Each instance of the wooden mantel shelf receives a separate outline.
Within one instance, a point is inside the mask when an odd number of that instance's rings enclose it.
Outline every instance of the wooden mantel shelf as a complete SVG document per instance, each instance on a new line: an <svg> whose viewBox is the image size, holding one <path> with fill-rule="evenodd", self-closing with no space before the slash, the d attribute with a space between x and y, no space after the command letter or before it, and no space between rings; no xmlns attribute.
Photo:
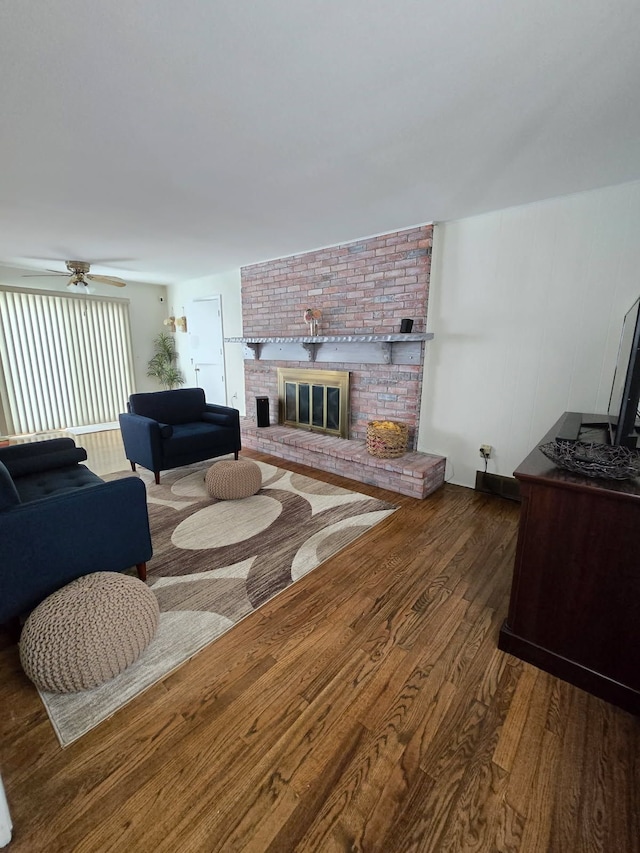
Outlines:
<svg viewBox="0 0 640 853"><path fill-rule="evenodd" d="M244 344L244 358L248 360L267 360L325 362L338 362L396 364L420 364L423 344L435 336L431 333L396 333L392 334L295 336L291 337L226 337L224 342Z"/></svg>

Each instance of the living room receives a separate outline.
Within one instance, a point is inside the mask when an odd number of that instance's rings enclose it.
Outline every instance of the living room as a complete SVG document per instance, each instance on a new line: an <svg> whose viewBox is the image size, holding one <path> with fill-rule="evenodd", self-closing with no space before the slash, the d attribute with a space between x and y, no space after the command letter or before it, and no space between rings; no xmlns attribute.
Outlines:
<svg viewBox="0 0 640 853"><path fill-rule="evenodd" d="M432 503L403 497L387 537L374 533L305 587L293 616L274 603L236 635L252 649L261 629L270 632L259 657L242 659L233 640L195 659L79 742L61 750L11 650L2 659L8 720L0 744L0 767L14 820L15 850L46 842L46 849L179 849L182 831L191 850L473 849L473 832L484 833L479 849L544 850L637 849L633 770L624 755L638 749L637 719L493 649L507 605L518 523L518 505L474 492L481 444L492 446L486 470L507 479L564 411L606 413L623 317L640 293L640 174L634 5L625 1L573 10L539 0L513 20L497 3L443 10L434 4L364 4L296 9L282 0L255 9L188 2L180 12L142 0L127 11L67 0L46 11L29 2L9 12L0 40L5 87L0 287L64 294L66 277L24 278L64 269L68 258L86 258L95 273L127 281L121 293L97 281L96 295L128 299L136 392L159 389L146 372L153 341L169 316L191 316L194 300L220 295L225 340L253 332L244 282L254 268L427 229L432 241L424 302L409 316L401 299L390 298L373 332L398 331L405 316L434 338L425 342L415 409L415 451L446 458L445 484ZM445 689L424 700L421 735L441 749L435 758L404 733L376 768L375 782L358 789L385 719L358 693L360 656L389 642L391 661L375 683L384 697L404 675L415 638L405 621L394 646L395 621L420 613L420 583L433 596L462 596L433 629L467 642L450 654ZM358 645L337 683L331 731L338 745L329 762L316 752L295 768L296 753L286 753L287 729L324 689L323 674L293 697L282 690L285 679L305 678L304 660L284 669L298 642L319 659L344 663L339 649ZM385 295L354 280L332 295L321 274L290 288L290 314L265 307L265 335L305 336L308 305L322 310L320 335L353 334L334 306ZM250 381L252 365L241 342L224 341L225 402L255 421L255 394L272 390ZM389 593L380 574L402 579L407 589L361 636L357 631ZM187 333L173 334L187 386L197 385ZM265 691L266 673L273 674L272 711L251 691L254 684ZM457 719L458 682L465 682L468 716ZM456 564L462 574L441 583L436 567ZM218 761L236 799L211 777ZM223 737L233 740L233 712L241 730L225 761ZM352 686L359 697L352 712L339 704ZM435 664L416 658L417 682ZM481 772L471 781L472 760L464 757L468 742ZM322 727L320 711L305 736L311 741ZM366 494L388 500L391 492L365 485ZM328 592L333 588L345 596L335 612ZM605 801L606 829L592 816ZM459 724L444 743L447 714ZM432 573L419 578L420 562L431 561ZM326 481L357 487L332 473ZM256 730L266 740L252 753ZM608 768L599 779L596 755ZM483 751L499 757L484 765Z"/></svg>
<svg viewBox="0 0 640 853"><path fill-rule="evenodd" d="M623 317L640 292L635 272L640 262L640 249L632 237L640 223L640 182L634 181L435 225L427 318L419 318L435 336L426 347L417 450L447 457L447 481L474 488L476 471L482 467L477 448L485 442L494 448L487 470L509 478L537 438L541 438L564 411L606 412ZM137 282L129 292L137 390L157 388L146 375L146 364L152 353L152 340L174 305L179 313L191 300L221 294L225 337L242 337L241 268L162 286ZM245 415L256 417L246 403L243 351L240 344L225 343L227 399ZM0 267L3 285L57 289L55 279L24 279L24 270ZM186 334L174 336L188 385L194 383ZM289 328L288 334L304 334L306 328L301 311L297 328ZM297 307L305 302L304 294L291 301Z"/></svg>

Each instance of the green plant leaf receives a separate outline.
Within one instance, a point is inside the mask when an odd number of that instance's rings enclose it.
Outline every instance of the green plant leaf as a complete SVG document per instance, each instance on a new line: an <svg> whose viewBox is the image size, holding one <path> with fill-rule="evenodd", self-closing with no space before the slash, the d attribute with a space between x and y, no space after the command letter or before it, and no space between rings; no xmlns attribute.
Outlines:
<svg viewBox="0 0 640 853"><path fill-rule="evenodd" d="M177 355L174 338L169 334L162 332L153 340L154 354L147 364L147 376L156 378L163 387L170 390L185 384L185 379L181 371L176 365Z"/></svg>

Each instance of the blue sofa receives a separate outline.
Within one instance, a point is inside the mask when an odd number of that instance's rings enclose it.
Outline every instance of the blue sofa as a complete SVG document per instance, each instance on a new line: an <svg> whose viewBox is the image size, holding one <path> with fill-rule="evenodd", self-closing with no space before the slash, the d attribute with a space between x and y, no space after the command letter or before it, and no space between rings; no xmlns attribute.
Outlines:
<svg viewBox="0 0 640 853"><path fill-rule="evenodd" d="M106 483L81 463L88 456L70 437L43 441L0 447L0 540L2 544L0 563L0 624L11 623L32 609L49 595L72 580L95 571L125 571L135 566L141 579L146 580L146 561L153 555L144 482L134 476Z"/></svg>
<svg viewBox="0 0 640 853"><path fill-rule="evenodd" d="M215 404L206 404L204 391L197 387L130 395L127 413L120 414L119 421L126 455L134 471L136 464L154 472L155 482L159 484L160 472L231 453L237 458L241 447L239 413L237 409Z"/></svg>

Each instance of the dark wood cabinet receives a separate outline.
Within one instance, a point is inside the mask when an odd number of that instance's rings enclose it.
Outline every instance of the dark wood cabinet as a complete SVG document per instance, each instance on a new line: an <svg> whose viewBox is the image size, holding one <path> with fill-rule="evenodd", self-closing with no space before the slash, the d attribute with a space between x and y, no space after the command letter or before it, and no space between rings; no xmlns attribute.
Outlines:
<svg viewBox="0 0 640 853"><path fill-rule="evenodd" d="M536 447L514 472L522 496L521 517L508 616L500 630L499 648L633 713L640 714L640 480L622 481L589 478L558 469ZM539 444L554 439L569 413L564 415Z"/></svg>

